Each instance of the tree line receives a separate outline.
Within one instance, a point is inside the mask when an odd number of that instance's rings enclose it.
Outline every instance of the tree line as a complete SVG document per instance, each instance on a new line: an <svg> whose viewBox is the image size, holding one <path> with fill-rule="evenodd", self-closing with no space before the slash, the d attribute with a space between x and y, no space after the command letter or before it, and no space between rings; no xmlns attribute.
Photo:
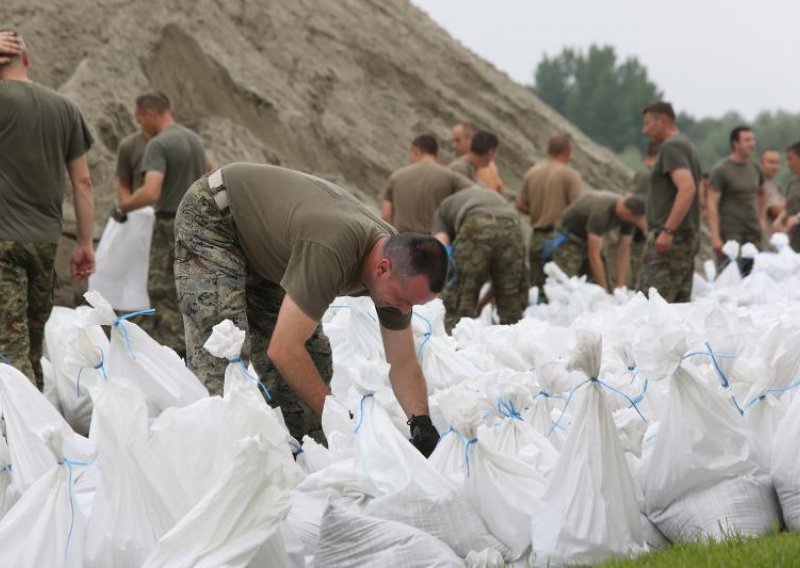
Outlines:
<svg viewBox="0 0 800 568"><path fill-rule="evenodd" d="M641 132L641 109L652 101L665 98L664 92L649 78L647 70L635 56L619 61L614 47L592 45L586 52L567 47L553 57L545 55L536 67L530 87L540 98L576 125L595 141L612 149L622 161L637 170L640 166L647 139ZM728 140L730 131L736 126L744 124L752 127L756 135L759 149L772 148L782 151L788 145L800 140L800 115L782 111L763 111L751 122L733 111L718 118L696 118L682 111L678 117L679 128L688 135L695 145L704 171L708 171L721 158L730 152ZM784 167L779 175L779 182L789 176Z"/></svg>

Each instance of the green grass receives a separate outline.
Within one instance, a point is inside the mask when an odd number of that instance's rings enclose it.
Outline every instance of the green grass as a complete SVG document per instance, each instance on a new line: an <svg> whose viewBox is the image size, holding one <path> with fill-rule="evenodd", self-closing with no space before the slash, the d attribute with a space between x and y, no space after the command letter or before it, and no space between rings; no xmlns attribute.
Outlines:
<svg viewBox="0 0 800 568"><path fill-rule="evenodd" d="M635 559L610 561L599 565L605 568L671 568L696 567L721 568L800 567L800 533L777 533L772 535L753 539L747 539L735 536L723 542L699 543L687 543L672 545L666 549L639 556Z"/></svg>

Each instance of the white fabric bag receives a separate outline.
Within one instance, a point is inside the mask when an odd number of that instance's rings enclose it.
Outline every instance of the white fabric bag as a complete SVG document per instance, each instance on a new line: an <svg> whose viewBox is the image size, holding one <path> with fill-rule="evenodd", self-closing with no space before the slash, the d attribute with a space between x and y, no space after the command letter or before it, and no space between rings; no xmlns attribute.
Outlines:
<svg viewBox="0 0 800 568"><path fill-rule="evenodd" d="M6 493L11 484L11 468L12 470L10 452L4 437L0 434L0 520L2 519L6 511Z"/></svg>
<svg viewBox="0 0 800 568"><path fill-rule="evenodd" d="M146 309L150 307L147 284L149 267L149 256L154 220L154 211L151 206L128 213L128 220L124 223L118 223L112 217L108 220L95 254L97 269L89 278L88 289L97 291L107 298L113 307L118 310L127 311Z"/></svg>
<svg viewBox="0 0 800 568"><path fill-rule="evenodd" d="M85 520L82 512L74 501L73 489L77 478L85 468L85 463L65 459L62 433L58 426L53 425L40 430L41 443L51 452L53 464L22 496L0 522L0 566L20 568L62 567L67 568L81 568L84 563Z"/></svg>
<svg viewBox="0 0 800 568"><path fill-rule="evenodd" d="M773 441L771 461L771 473L780 502L784 520L789 530L800 531L800 462L797 451L797 441L800 437L800 396L795 396L786 414L778 427Z"/></svg>

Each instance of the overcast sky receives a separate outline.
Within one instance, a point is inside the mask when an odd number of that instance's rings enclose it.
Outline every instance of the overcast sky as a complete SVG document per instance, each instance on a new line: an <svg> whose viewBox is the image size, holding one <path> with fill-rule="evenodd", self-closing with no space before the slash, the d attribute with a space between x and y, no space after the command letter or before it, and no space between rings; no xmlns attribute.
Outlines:
<svg viewBox="0 0 800 568"><path fill-rule="evenodd" d="M545 53L552 56L569 46L585 48L593 43L615 45L618 57L635 56L647 67L650 79L657 84L676 108L697 116L718 116L729 110L736 110L751 120L759 111L782 109L800 113L800 0L482 0L411 0L458 40L519 82L530 84L535 67Z"/></svg>

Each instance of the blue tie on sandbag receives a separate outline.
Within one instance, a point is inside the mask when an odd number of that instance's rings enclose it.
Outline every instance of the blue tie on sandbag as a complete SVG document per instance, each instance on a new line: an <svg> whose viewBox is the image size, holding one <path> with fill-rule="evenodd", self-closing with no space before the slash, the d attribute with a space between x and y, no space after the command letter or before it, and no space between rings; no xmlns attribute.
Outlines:
<svg viewBox="0 0 800 568"><path fill-rule="evenodd" d="M152 315L157 311L153 308L149 309L141 310L124 314L115 318L113 325L119 329L122 334L126 344L126 346L133 360L136 360L135 354L132 349L129 335L127 330L124 325L125 321L133 317L140 315Z"/></svg>
<svg viewBox="0 0 800 568"><path fill-rule="evenodd" d="M66 561L74 527L74 518L75 514L74 505L74 499L72 491L72 468L76 466L88 466L88 462L70 460L66 458L61 459L57 463L66 467L68 476L67 485L67 489L70 508L70 524L65 545L64 556L65 561Z"/></svg>
<svg viewBox="0 0 800 568"><path fill-rule="evenodd" d="M100 362L91 368L96 370L100 370L104 381L108 382L107 370L106 372L104 353L102 349L98 346L94 346L99 350L100 354ZM82 366L79 370L78 375L76 382L76 396L80 398L80 384L81 376L82 372L85 367Z"/></svg>
<svg viewBox="0 0 800 568"><path fill-rule="evenodd" d="M558 233L551 239L546 240L543 244L540 256L540 260L541 264L545 264L552 256L556 250L562 246L568 240L568 232L563 231Z"/></svg>

